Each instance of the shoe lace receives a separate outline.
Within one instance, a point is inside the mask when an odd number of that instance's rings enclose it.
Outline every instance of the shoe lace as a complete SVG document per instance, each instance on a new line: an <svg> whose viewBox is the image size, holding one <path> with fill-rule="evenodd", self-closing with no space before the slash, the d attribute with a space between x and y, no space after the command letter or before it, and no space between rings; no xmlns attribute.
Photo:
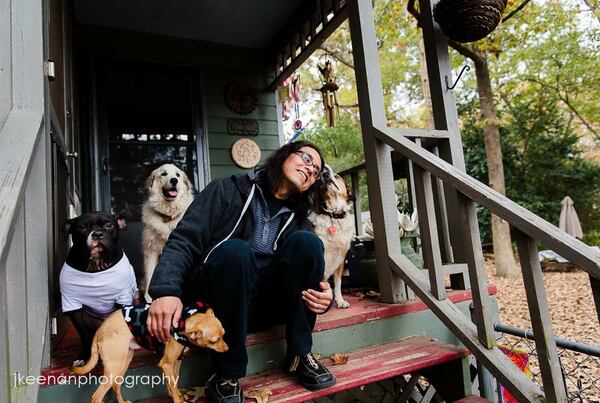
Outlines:
<svg viewBox="0 0 600 403"><path fill-rule="evenodd" d="M221 386L225 386L228 385L232 387L236 387L238 383L237 379L236 379L230 378L232 379L223 379L223 380L220 384Z"/></svg>
<svg viewBox="0 0 600 403"><path fill-rule="evenodd" d="M319 364L318 363L312 354L313 353L309 353L306 357L309 364L310 365L315 369L317 369L319 368Z"/></svg>

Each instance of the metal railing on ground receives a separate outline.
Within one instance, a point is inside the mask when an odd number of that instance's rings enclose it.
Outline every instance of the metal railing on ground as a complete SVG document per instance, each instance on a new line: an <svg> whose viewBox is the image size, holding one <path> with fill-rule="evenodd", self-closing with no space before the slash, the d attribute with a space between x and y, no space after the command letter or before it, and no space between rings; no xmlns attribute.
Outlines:
<svg viewBox="0 0 600 403"><path fill-rule="evenodd" d="M563 380L569 402L600 402L600 347L567 339L556 337L555 339L558 352ZM500 323L495 323L494 328L497 333L498 346L513 355L525 365L533 381L542 387L542 379L534 339L534 331L517 328Z"/></svg>

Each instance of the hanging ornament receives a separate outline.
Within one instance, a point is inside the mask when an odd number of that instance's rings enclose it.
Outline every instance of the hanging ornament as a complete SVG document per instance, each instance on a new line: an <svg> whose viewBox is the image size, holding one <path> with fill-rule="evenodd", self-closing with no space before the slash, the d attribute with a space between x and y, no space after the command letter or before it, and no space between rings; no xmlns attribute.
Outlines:
<svg viewBox="0 0 600 403"><path fill-rule="evenodd" d="M299 103L301 99L300 96L301 87L300 84L300 75L296 72L292 75L292 79L290 83L289 91L291 99L294 103L295 119L293 127L295 131L300 131L303 127L302 121L300 119L300 112Z"/></svg>
<svg viewBox="0 0 600 403"><path fill-rule="evenodd" d="M323 104L324 106L326 119L330 127L334 127L336 122L336 115L339 119L339 104L338 104L336 92L340 87L335 82L334 73L332 63L328 60L326 60L324 66L317 64L322 77L321 80L323 85L320 89L323 99Z"/></svg>

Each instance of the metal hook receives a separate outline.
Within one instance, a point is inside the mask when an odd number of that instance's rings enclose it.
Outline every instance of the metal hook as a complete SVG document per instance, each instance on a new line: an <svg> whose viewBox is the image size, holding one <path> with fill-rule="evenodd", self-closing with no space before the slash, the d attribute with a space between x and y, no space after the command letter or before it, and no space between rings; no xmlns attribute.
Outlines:
<svg viewBox="0 0 600 403"><path fill-rule="evenodd" d="M463 74L465 70L468 71L470 71L470 67L467 65L465 65L461 70L456 80L452 86L449 86L448 80L448 76L445 76L445 80L447 89L449 90L453 90L456 86L458 82Z"/></svg>

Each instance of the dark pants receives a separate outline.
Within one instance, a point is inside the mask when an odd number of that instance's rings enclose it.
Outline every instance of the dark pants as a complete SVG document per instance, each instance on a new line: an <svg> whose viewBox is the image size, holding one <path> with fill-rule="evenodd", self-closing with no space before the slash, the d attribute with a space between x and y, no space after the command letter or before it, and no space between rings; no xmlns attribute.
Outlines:
<svg viewBox="0 0 600 403"><path fill-rule="evenodd" d="M300 293L308 289L320 290L319 284L324 274L323 244L317 236L307 231L296 231L278 248L269 266L258 268L254 256L246 242L238 239L229 239L213 251L204 265L193 273L189 280L184 299L186 304L198 300L208 303L224 326L225 332L224 339L230 349L224 353L213 353L214 370L226 378L240 378L245 376L248 359L246 348L246 338L248 329L259 330L278 324L286 324L287 355L304 355L312 351L312 332L317 316L306 307Z"/></svg>

